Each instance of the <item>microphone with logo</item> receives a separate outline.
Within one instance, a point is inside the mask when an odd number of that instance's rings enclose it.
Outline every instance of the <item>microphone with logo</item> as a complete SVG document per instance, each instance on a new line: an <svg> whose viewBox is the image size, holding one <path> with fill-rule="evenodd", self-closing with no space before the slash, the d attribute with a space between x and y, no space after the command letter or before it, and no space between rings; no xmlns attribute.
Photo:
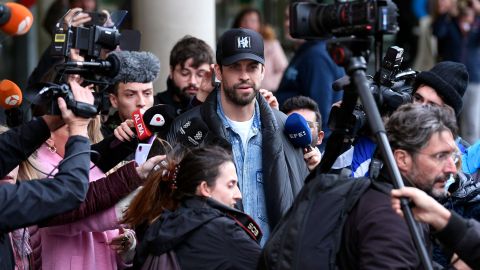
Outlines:
<svg viewBox="0 0 480 270"><path fill-rule="evenodd" d="M0 105L5 111L7 126L12 127L18 126L22 123L23 119L23 114L19 108L22 102L22 93L19 87L13 82L9 80L5 79L5 80L0 81Z"/></svg>
<svg viewBox="0 0 480 270"><path fill-rule="evenodd" d="M28 8L20 4L13 2L8 2L4 4L0 4L0 30L7 34L11 36L22 35L27 33L30 29L33 23L33 16Z"/></svg>
<svg viewBox="0 0 480 270"><path fill-rule="evenodd" d="M208 128L206 124L199 118L192 118L186 122L177 130L176 135L176 141L181 145L188 148L201 146L200 145L204 142L206 137L208 133Z"/></svg>
<svg viewBox="0 0 480 270"><path fill-rule="evenodd" d="M285 129L284 131L287 137L293 146L302 148L304 153L310 152L315 149L311 146L312 140L312 136L310 128L307 122L303 116L297 113L291 113L287 118L285 124Z"/></svg>
<svg viewBox="0 0 480 270"><path fill-rule="evenodd" d="M162 153L161 146L157 145L155 140L157 135L164 138L170 127L175 117L175 109L169 105L162 104L160 105L156 105L143 112L143 110L137 110L132 113L132 119L133 119L137 136L140 142L137 147L135 154L135 160L138 164L142 164L151 156Z"/></svg>

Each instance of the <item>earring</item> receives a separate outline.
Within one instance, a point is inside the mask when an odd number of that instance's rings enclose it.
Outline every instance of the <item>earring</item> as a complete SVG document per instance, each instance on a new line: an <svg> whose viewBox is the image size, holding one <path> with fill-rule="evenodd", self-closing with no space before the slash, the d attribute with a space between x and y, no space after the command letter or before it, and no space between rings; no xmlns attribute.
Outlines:
<svg viewBox="0 0 480 270"><path fill-rule="evenodd" d="M47 146L50 152L52 153L56 153L57 149L56 149L55 145L50 145L52 146L49 145Z"/></svg>
<svg viewBox="0 0 480 270"><path fill-rule="evenodd" d="M52 139L48 139L46 143L47 145L48 150L52 153L56 153L57 151L57 150Z"/></svg>

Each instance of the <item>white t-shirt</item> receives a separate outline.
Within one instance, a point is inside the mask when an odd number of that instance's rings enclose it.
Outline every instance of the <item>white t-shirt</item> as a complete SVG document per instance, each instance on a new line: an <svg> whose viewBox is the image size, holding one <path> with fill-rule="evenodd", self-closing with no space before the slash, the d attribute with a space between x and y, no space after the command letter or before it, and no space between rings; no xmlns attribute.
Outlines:
<svg viewBox="0 0 480 270"><path fill-rule="evenodd" d="M230 119L226 117L233 130L239 135L242 141L242 145L244 149L245 148L247 144L247 139L253 123L253 114L252 116L249 120L242 122L235 121Z"/></svg>

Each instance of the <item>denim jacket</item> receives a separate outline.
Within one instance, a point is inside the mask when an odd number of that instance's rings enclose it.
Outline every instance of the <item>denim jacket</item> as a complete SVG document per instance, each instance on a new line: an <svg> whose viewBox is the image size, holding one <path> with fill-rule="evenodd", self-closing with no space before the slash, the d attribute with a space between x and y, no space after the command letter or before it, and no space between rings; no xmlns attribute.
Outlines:
<svg viewBox="0 0 480 270"><path fill-rule="evenodd" d="M263 183L263 194L266 207L266 213L268 217L268 223L270 231L275 227L280 219L287 211L292 204L296 195L300 191L304 180L308 173L308 169L303 158L303 154L302 149L296 148L289 142L287 137L284 133L284 124L287 117L285 114L277 110L272 110L264 98L259 93L256 98L256 110L261 124L261 128L256 136L252 137L249 141L250 144L254 144L257 138L262 142L261 147L261 154L256 154L255 159L261 159L261 165L262 177L254 178L259 180L258 184ZM228 140L230 136L230 131L223 125L222 120L217 112L218 105L217 94L221 91L218 87L210 94L202 105L195 107L176 118L172 124L167 139L171 144L175 144L179 128L188 121L194 119L202 121L207 125L209 132L208 136L217 137ZM261 220L258 217L248 213L257 221ZM259 224L264 231L265 223L259 222ZM263 239L268 239L268 235L264 232ZM248 196L242 188L243 196ZM241 175L239 175L240 182L242 181ZM260 124L256 127L260 128Z"/></svg>
<svg viewBox="0 0 480 270"><path fill-rule="evenodd" d="M265 195L263 182L262 163L262 142L261 125L258 102L255 102L255 108L252 125L248 134L246 146L242 145L242 140L238 133L234 130L220 105L220 92L217 95L217 113L227 131L226 138L232 146L232 150L238 178L239 186L242 196L243 210L253 218L261 228L264 235L264 240L260 243L263 245L264 241L268 239L269 229L266 207Z"/></svg>

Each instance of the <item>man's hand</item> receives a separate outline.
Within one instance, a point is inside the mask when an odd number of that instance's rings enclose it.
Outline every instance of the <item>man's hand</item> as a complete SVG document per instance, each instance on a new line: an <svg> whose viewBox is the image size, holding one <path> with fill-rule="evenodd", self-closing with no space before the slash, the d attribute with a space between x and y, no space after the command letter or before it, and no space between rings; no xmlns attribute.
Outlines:
<svg viewBox="0 0 480 270"><path fill-rule="evenodd" d="M407 198L412 201L414 205L412 209L414 216L418 221L423 222L429 224L437 230L443 229L447 224L451 216L450 211L445 208L434 199L423 191L416 188L410 187L405 187L401 189L394 189L391 191L392 199L392 207L400 216L404 216L401 207L400 198L403 197Z"/></svg>
<svg viewBox="0 0 480 270"><path fill-rule="evenodd" d="M90 118L83 118L75 115L71 110L67 108L67 104L63 98L59 97L57 100L59 108L61 112L64 122L68 125L70 136L79 135L83 136L88 137L87 128ZM92 92L88 89L80 86L76 81L70 81L70 87L72 92L75 100L81 102L87 103L93 105L94 99Z"/></svg>
<svg viewBox="0 0 480 270"><path fill-rule="evenodd" d="M197 100L204 102L208 96L214 88L212 82L214 71L213 64L212 64L209 71L205 73L205 74L200 84L199 89L196 95Z"/></svg>
<svg viewBox="0 0 480 270"><path fill-rule="evenodd" d="M308 169L311 171L316 168L316 166L320 163L321 159L321 154L317 147L308 147L312 150L307 149L309 148L304 149L304 159L307 164Z"/></svg>
<svg viewBox="0 0 480 270"><path fill-rule="evenodd" d="M261 95L265 98L270 107L273 109L279 110L279 104L277 99L273 94L271 91L264 89L260 89L259 91Z"/></svg>
<svg viewBox="0 0 480 270"><path fill-rule="evenodd" d="M123 122L117 127L115 128L114 133L113 131L115 137L119 140L123 142L130 141L134 138L136 137L135 132L130 128L134 128L134 124L133 120L129 119L128 119Z"/></svg>

